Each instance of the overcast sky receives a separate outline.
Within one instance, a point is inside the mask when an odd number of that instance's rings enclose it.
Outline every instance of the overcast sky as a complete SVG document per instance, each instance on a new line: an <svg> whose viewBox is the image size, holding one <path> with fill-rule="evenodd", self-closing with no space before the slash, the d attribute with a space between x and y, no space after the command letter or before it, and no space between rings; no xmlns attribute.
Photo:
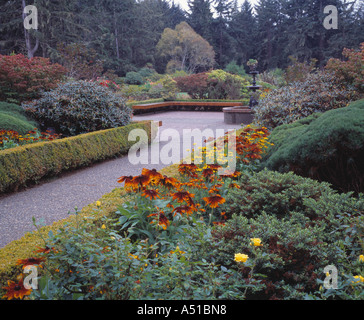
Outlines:
<svg viewBox="0 0 364 320"><path fill-rule="evenodd" d="M185 10L188 10L188 1L186 0L174 0L175 4L180 4L181 8ZM257 0L249 0L252 5L253 5L259 1ZM241 6L241 4L245 1L243 0L238 0L239 6Z"/></svg>

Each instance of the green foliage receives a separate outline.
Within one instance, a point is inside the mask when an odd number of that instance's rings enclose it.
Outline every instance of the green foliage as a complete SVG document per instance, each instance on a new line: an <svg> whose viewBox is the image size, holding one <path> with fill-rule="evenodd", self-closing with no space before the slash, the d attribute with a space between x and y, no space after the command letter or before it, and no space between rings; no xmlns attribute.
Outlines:
<svg viewBox="0 0 364 320"><path fill-rule="evenodd" d="M34 121L30 121L24 116L18 113L14 112L10 112L0 111L0 130L12 130L24 135L28 132L34 129L37 125Z"/></svg>
<svg viewBox="0 0 364 320"><path fill-rule="evenodd" d="M289 173L282 174L274 171L264 170L254 174L243 173L239 180L240 189L233 189L227 197L225 205L226 213L231 217L224 226L219 227L213 234L215 238L209 251L216 261L228 268L234 265L231 258L237 252L247 254L254 262L254 271L249 279L256 287L249 288L248 296L253 299L302 299L308 294L317 293L321 296L319 285L325 277L323 269L328 265L336 265L340 274L353 275L357 274L358 258L364 248L362 238L363 226L364 199L362 195L355 199L351 193L339 194L326 183L321 183ZM249 244L250 238L261 238L263 246L259 248L260 253ZM341 293L353 298L360 295L347 285ZM248 276L250 270L246 267L239 271ZM341 278L342 284L346 280Z"/></svg>
<svg viewBox="0 0 364 320"><path fill-rule="evenodd" d="M125 83L133 85L140 85L144 83L143 77L140 73L132 71L127 73L125 79Z"/></svg>
<svg viewBox="0 0 364 320"><path fill-rule="evenodd" d="M208 94L209 98L214 99L239 99L246 96L248 92L247 86L249 81L238 75L234 75L219 69L220 70L214 70L208 73L208 84L209 82Z"/></svg>
<svg viewBox="0 0 364 320"><path fill-rule="evenodd" d="M275 144L268 152L262 164L270 169L282 171L293 171L301 175L323 181L327 181L340 190L360 192L364 192L364 172L361 164L364 154L364 132L362 124L364 120L364 100L360 100L344 108L328 111L319 116L315 115L288 125L277 127L272 133L269 140Z"/></svg>
<svg viewBox="0 0 364 320"><path fill-rule="evenodd" d="M232 61L225 67L224 71L225 71L232 74L237 75L244 77L247 76L244 66L242 65L239 66L236 62L237 61Z"/></svg>
<svg viewBox="0 0 364 320"><path fill-rule="evenodd" d="M246 98L248 90L247 88L248 82L246 79L238 75L235 75L220 69L204 73L193 74L188 76L175 78L178 87L182 92L186 92L195 99L227 99L234 100Z"/></svg>
<svg viewBox="0 0 364 320"><path fill-rule="evenodd" d="M54 127L56 132L68 136L73 136L78 134L117 127L127 125L130 121L132 111L125 103L123 98L115 94L109 89L96 83L84 81L72 81L61 85L49 92L44 93L40 99L23 105L26 110L28 115L35 119L41 124L42 128Z"/></svg>
<svg viewBox="0 0 364 320"><path fill-rule="evenodd" d="M317 112L324 112L333 109L345 107L352 101L358 97L357 93L351 87L347 87L337 82L333 74L326 72L319 72L312 74L308 74L304 81L296 82L289 85L271 91L260 100L259 105L254 108L255 114L255 121L271 129L283 124L291 123Z"/></svg>

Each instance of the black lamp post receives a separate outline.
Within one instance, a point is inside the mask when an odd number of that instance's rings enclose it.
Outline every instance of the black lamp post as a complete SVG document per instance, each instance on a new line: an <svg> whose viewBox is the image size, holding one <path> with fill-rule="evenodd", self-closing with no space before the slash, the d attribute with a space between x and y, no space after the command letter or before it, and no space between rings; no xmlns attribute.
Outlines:
<svg viewBox="0 0 364 320"><path fill-rule="evenodd" d="M249 104L249 108L253 108L254 106L258 105L258 102L255 97L255 92L261 88L261 86L257 85L256 82L256 77L259 73L256 69L258 62L257 60L256 60L250 59L247 64L250 68L250 73L253 77L253 81L252 86L248 86L248 89L252 91L253 93L251 96Z"/></svg>

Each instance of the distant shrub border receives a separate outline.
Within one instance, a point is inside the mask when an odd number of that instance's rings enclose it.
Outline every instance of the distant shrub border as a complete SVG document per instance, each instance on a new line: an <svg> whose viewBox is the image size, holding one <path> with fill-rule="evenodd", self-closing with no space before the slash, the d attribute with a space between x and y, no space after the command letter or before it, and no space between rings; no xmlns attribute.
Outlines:
<svg viewBox="0 0 364 320"><path fill-rule="evenodd" d="M56 175L66 170L80 168L97 162L103 160L126 153L135 142L135 141L128 142L128 133L134 129L143 129L148 133L150 142L151 128L151 121L144 121L142 122L135 122L126 126L84 134L73 137L61 139L49 142L42 142L1 151L0 154L0 194L3 193L17 190L17 189L39 181L43 178Z"/></svg>

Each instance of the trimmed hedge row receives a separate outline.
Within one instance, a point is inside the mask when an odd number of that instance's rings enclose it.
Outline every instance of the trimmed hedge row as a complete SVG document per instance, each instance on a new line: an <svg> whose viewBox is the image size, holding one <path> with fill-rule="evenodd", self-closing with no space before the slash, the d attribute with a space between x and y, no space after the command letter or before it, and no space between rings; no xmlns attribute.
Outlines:
<svg viewBox="0 0 364 320"><path fill-rule="evenodd" d="M126 153L136 141L128 141L128 135L134 129L144 129L148 134L150 142L151 134L151 121L144 121L130 124L126 126L84 134L73 137L47 142L42 142L18 147L11 149L0 151L0 193L8 192L17 190L19 187L23 187L41 180L43 178L53 176L70 169L74 169L86 166L96 162Z"/></svg>

